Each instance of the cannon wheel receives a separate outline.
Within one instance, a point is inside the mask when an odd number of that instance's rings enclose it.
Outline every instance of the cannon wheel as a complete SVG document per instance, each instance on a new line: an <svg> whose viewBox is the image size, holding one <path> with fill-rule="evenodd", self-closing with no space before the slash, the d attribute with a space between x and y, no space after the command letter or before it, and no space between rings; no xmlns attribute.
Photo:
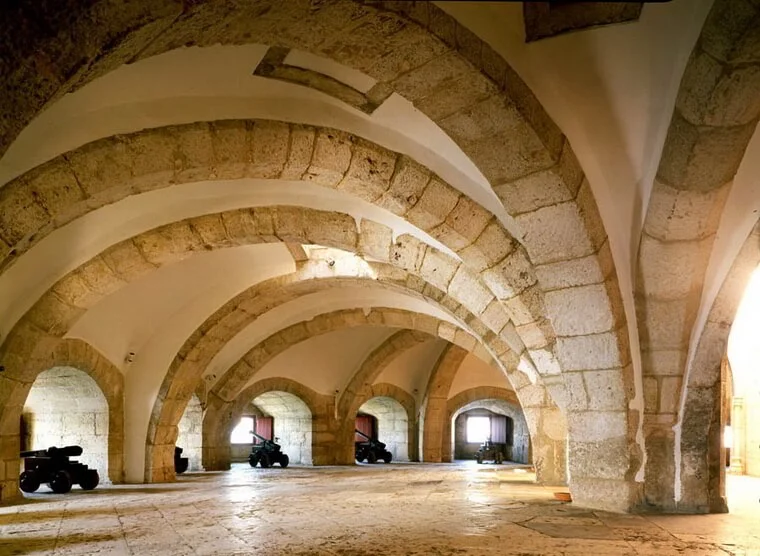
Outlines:
<svg viewBox="0 0 760 556"><path fill-rule="evenodd" d="M262 468L268 468L271 466L271 462L269 457L267 453L263 453L261 454L260 455L259 462Z"/></svg>
<svg viewBox="0 0 760 556"><path fill-rule="evenodd" d="M371 464L373 464L377 463L377 456L374 451L368 451L367 454L367 462Z"/></svg>
<svg viewBox="0 0 760 556"><path fill-rule="evenodd" d="M95 489L99 483L99 475L97 470L93 469L89 469L85 471L83 476L79 483L81 489L86 491Z"/></svg>
<svg viewBox="0 0 760 556"><path fill-rule="evenodd" d="M32 493L36 491L39 487L41 483L37 474L31 471L25 471L20 475L19 484L20 488L23 492Z"/></svg>
<svg viewBox="0 0 760 556"><path fill-rule="evenodd" d="M391 463L392 459L392 453L388 451L386 451L383 456L383 461L387 464Z"/></svg>
<svg viewBox="0 0 760 556"><path fill-rule="evenodd" d="M259 460L258 455L251 454L249 457L249 463L251 467L256 467L256 466L259 462Z"/></svg>
<svg viewBox="0 0 760 556"><path fill-rule="evenodd" d="M483 462L483 458L482 454L478 453L476 456L476 460L478 464L482 464Z"/></svg>
<svg viewBox="0 0 760 556"><path fill-rule="evenodd" d="M49 484L50 487L55 493L60 494L68 493L71 489L72 485L72 481L69 473L63 469L55 472Z"/></svg>
<svg viewBox="0 0 760 556"><path fill-rule="evenodd" d="M279 463L281 468L286 468L289 464L289 457L288 455L283 453L280 457Z"/></svg>

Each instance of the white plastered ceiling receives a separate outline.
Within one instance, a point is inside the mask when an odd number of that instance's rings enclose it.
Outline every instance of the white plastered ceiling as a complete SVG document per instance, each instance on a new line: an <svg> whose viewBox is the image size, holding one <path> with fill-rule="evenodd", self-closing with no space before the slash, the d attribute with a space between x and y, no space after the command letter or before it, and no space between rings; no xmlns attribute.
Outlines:
<svg viewBox="0 0 760 556"><path fill-rule="evenodd" d="M398 386L413 396L418 404L422 403L430 375L447 343L440 339L431 339L406 351L391 361L382 373L375 379L375 384L388 383Z"/></svg>
<svg viewBox="0 0 760 556"><path fill-rule="evenodd" d="M250 348L264 340L273 333L295 324L309 320L318 315L349 309L360 308L368 311L373 308L384 308L399 309L432 316L459 326L461 325L450 315L441 309L432 305L422 298L390 290L368 287L351 286L330 289L306 295L281 305L258 318L230 340L210 363L204 374L204 378L209 386L213 386L226 371L248 352Z"/></svg>
<svg viewBox="0 0 760 556"><path fill-rule="evenodd" d="M361 326L359 327L340 330L308 339L280 354L267 363L258 374L253 377L249 384L271 377L280 377L289 378L302 384L321 394L334 395L336 390L342 391L353 375L357 371L368 355L396 331L382 326Z"/></svg>
<svg viewBox="0 0 760 556"><path fill-rule="evenodd" d="M472 388L484 386L492 386L509 390L513 390L512 386L502 370L486 363L472 354L467 354L463 360L452 383L448 396L450 398L461 392Z"/></svg>

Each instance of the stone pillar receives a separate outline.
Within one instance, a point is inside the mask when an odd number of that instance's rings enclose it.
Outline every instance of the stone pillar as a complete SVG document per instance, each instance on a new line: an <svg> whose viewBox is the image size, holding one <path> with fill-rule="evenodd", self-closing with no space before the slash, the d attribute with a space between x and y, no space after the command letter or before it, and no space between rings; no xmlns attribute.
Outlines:
<svg viewBox="0 0 760 556"><path fill-rule="evenodd" d="M536 471L536 479L539 484L562 486L567 485L568 478L567 473L567 427L565 418L558 407L533 407L523 409L530 430L535 431L531 438L532 461Z"/></svg>
<svg viewBox="0 0 760 556"><path fill-rule="evenodd" d="M744 474L744 464L746 445L745 446L746 436L745 416L744 397L734 397L732 401L731 422L733 437L731 452L730 471L734 474L740 475Z"/></svg>
<svg viewBox="0 0 760 556"><path fill-rule="evenodd" d="M675 509L675 493L674 489L675 479L675 433L673 429L674 423L670 415L650 416L651 421L646 423L644 428L646 451L647 455L645 472L644 495L644 502L646 506L653 506L665 511Z"/></svg>

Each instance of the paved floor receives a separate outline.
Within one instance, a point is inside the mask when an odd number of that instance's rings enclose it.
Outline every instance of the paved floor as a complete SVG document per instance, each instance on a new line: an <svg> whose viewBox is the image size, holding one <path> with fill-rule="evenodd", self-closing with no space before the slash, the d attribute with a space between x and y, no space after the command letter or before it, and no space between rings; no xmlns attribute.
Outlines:
<svg viewBox="0 0 760 556"><path fill-rule="evenodd" d="M655 555L760 554L760 479L730 478L736 514L707 516L630 516L588 511L554 500L551 490L531 484L532 474L503 466L396 464L339 468L252 469L246 465L234 467L231 472L188 474L175 484L100 487L91 493L76 489L66 496L41 491L19 505L0 507L0 554L129 554L174 555L192 554L333 555L494 555L498 554L553 555L651 554Z"/></svg>

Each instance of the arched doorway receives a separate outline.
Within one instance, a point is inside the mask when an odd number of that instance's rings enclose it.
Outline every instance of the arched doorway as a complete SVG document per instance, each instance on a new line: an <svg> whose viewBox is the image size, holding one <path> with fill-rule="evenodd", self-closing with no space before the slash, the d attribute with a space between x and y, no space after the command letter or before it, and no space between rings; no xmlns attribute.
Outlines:
<svg viewBox="0 0 760 556"><path fill-rule="evenodd" d="M453 414L451 426L452 435L451 446L452 457L456 460L472 459L483 441L490 439L493 443L503 445L504 460L517 463L530 464L530 438L526 421L522 411L517 407L504 400L496 399L483 399L466 404Z"/></svg>
<svg viewBox="0 0 760 556"><path fill-rule="evenodd" d="M197 396L193 394L188 404L178 425L178 435L176 446L183 448L182 457L188 457L188 471L202 471L202 427L203 411L201 403Z"/></svg>
<svg viewBox="0 0 760 556"><path fill-rule="evenodd" d="M357 429L362 430L361 424L369 415L374 421L374 438L386 444L386 449L391 452L394 462L409 462L409 419L406 411L402 404L391 397L383 396L378 396L370 399L360 406L357 416Z"/></svg>
<svg viewBox="0 0 760 556"><path fill-rule="evenodd" d="M254 438L249 431L255 431L259 434L280 444L283 452L288 455L290 464L303 465L312 465L312 413L307 404L294 394L281 391L270 391L255 397L243 412L230 437L232 461L247 461Z"/></svg>
<svg viewBox="0 0 760 556"><path fill-rule="evenodd" d="M98 471L101 483L109 480L109 406L106 398L96 382L86 373L72 367L54 367L39 374L33 384L24 406L21 421L21 450L42 450L52 446L61 447L71 445L80 445L84 452L76 460Z"/></svg>

